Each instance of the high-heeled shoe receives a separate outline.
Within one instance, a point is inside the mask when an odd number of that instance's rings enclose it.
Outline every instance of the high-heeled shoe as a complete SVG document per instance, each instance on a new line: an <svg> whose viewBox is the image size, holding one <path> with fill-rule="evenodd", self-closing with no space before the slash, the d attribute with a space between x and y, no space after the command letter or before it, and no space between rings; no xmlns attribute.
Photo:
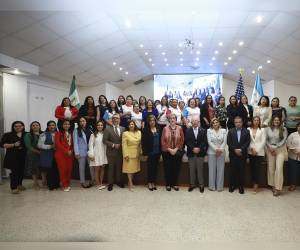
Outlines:
<svg viewBox="0 0 300 250"><path fill-rule="evenodd" d="M149 191L153 191L153 187L150 185L148 185L148 189Z"/></svg>

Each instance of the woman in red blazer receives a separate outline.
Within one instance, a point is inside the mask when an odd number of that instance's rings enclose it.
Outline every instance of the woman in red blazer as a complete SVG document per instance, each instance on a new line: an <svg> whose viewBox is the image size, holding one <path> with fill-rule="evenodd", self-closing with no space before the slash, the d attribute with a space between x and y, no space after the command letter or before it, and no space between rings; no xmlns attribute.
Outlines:
<svg viewBox="0 0 300 250"><path fill-rule="evenodd" d="M62 124L62 130L55 133L55 158L57 163L58 171L59 169L60 180L63 190L67 192L70 191L70 183L73 165L74 159L73 145L73 141L72 134L70 130L70 121L68 120L64 120Z"/></svg>
<svg viewBox="0 0 300 250"><path fill-rule="evenodd" d="M64 97L66 98L63 98L61 105L57 106L56 110L55 111L55 117L58 119L57 126L60 131L62 130L62 124L64 120L69 120L70 122L71 128L71 132L74 128L74 122L78 115L78 111L76 107L72 106L71 103L70 99L68 97Z"/></svg>

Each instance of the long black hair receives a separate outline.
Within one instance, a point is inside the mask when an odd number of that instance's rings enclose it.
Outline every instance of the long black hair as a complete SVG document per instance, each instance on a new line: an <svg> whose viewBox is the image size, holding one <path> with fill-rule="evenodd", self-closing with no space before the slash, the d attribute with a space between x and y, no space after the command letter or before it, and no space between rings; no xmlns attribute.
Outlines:
<svg viewBox="0 0 300 250"><path fill-rule="evenodd" d="M52 120L49 120L46 125L46 129L45 132L49 132L48 126L52 123L56 124L54 125L57 126L56 122ZM57 127L56 130L57 132Z"/></svg>
<svg viewBox="0 0 300 250"><path fill-rule="evenodd" d="M105 101L105 106L107 107L108 106L108 102L106 96L104 95L100 95L98 99L99 104L101 107L102 104L100 100L101 97L104 97Z"/></svg>
<svg viewBox="0 0 300 250"><path fill-rule="evenodd" d="M117 102L113 99L112 101L111 99L108 105L108 109L109 113L112 113L111 103L114 102L116 107L115 108L115 112L118 113L119 113L119 110Z"/></svg>
<svg viewBox="0 0 300 250"><path fill-rule="evenodd" d="M16 132L14 128L15 125L17 124L21 124L23 127L23 131L22 132L24 135L25 131L25 126L23 122L21 121L14 121L11 126L11 131L12 133L16 133Z"/></svg>
<svg viewBox="0 0 300 250"><path fill-rule="evenodd" d="M92 131L86 126L85 128L80 127L80 119L84 119L87 123L87 121L85 117L80 117L78 120L78 126L77 131L78 137L82 138L83 137L82 130L85 133L87 141L88 143L91 133L92 135Z"/></svg>
<svg viewBox="0 0 300 250"><path fill-rule="evenodd" d="M91 106L95 107L94 98L91 96L87 96L85 99L84 104L82 104L86 107L88 107L88 100L90 97L93 101L93 105Z"/></svg>
<svg viewBox="0 0 300 250"><path fill-rule="evenodd" d="M31 144L35 143L34 142L34 138L35 136L33 132L32 125L36 123L37 124L38 124L40 128L39 131L39 135L42 133L41 128L41 124L37 121L33 121L32 123L31 121L30 128L30 136Z"/></svg>
<svg viewBox="0 0 300 250"><path fill-rule="evenodd" d="M70 107L73 107L71 103L71 101L69 97L65 97L62 99L61 106L61 107L65 107L64 105L64 101L67 99L68 101L69 99Z"/></svg>

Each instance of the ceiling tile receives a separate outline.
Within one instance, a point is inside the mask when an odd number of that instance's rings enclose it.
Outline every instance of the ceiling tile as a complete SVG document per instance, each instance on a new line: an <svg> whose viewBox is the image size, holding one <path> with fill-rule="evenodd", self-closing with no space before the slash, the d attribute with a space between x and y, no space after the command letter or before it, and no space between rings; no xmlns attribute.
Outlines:
<svg viewBox="0 0 300 250"><path fill-rule="evenodd" d="M34 46L38 47L45 44L55 40L59 37L55 34L55 33L45 27L40 25L41 24L35 24L26 28L21 31L14 34L14 36L23 40Z"/></svg>
<svg viewBox="0 0 300 250"><path fill-rule="evenodd" d="M69 34L84 26L84 24L80 22L72 12L60 12L56 14L49 17L40 23L46 26L57 34L61 36Z"/></svg>
<svg viewBox="0 0 300 250"><path fill-rule="evenodd" d="M34 21L31 17L27 16L22 12L14 11L0 11L0 31L6 33L12 33L20 30L33 23Z"/></svg>
<svg viewBox="0 0 300 250"><path fill-rule="evenodd" d="M23 55L29 52L34 49L34 47L30 45L25 43L25 42L13 37L8 36L0 40L0 52L7 55L14 57L18 57Z"/></svg>
<svg viewBox="0 0 300 250"><path fill-rule="evenodd" d="M58 39L42 47L42 49L51 54L57 56L61 56L68 53L69 52L75 49L75 46L74 46L69 42L63 39Z"/></svg>
<svg viewBox="0 0 300 250"><path fill-rule="evenodd" d="M21 57L21 59L25 61L36 65L41 66L51 61L56 57L52 55L51 55L45 51L44 51L40 49L36 49L31 52Z"/></svg>

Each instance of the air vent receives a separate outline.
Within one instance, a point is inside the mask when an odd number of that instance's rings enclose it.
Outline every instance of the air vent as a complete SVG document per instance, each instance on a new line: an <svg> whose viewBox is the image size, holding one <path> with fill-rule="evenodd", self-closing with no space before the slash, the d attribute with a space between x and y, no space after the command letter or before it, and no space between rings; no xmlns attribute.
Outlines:
<svg viewBox="0 0 300 250"><path fill-rule="evenodd" d="M138 80L133 83L136 85L143 83L145 81L142 79Z"/></svg>

